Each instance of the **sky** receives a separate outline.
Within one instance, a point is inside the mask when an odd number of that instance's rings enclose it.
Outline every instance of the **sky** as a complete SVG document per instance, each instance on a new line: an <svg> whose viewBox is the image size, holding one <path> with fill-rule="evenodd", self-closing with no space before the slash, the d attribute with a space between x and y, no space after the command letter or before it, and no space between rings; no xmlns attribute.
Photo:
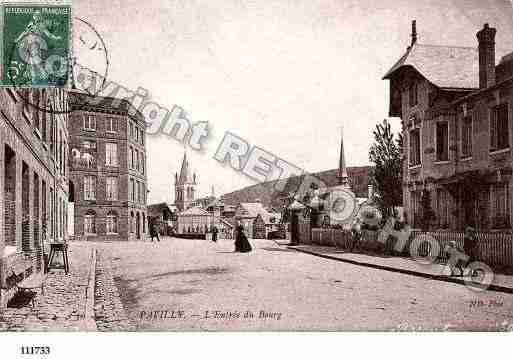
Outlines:
<svg viewBox="0 0 513 359"><path fill-rule="evenodd" d="M336 168L338 164L341 125L344 129L344 142L347 165L354 166L369 164L368 150L372 142L372 129L388 115L388 82L381 78L405 51L410 41L411 19L417 19L418 43L441 45L477 46L476 33L486 22L496 28L497 62L501 55L513 51L513 15L510 0L385 0L381 1L369 0L268 0L264 1L246 0L174 0L158 1L112 0L107 3L99 0L73 0L74 15L91 23L101 36L107 48L109 60L108 79L135 90L140 86L149 90L153 101L169 108L178 105L184 108L192 122L208 121L211 130L202 152L188 151L191 166L198 176L198 195L209 195L213 185L217 196L257 182L218 162L213 157L226 131L234 133L246 140L309 172ZM174 201L174 173L179 171L185 147L182 143L165 135L149 136L147 141L149 202ZM394 129L399 130L399 119L392 119ZM77 53L78 61L86 54Z"/></svg>

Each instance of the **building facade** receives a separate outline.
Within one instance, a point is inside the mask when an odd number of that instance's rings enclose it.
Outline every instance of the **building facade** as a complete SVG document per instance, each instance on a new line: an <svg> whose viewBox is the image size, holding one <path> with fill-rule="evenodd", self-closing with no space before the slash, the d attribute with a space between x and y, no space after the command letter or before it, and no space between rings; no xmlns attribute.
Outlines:
<svg viewBox="0 0 513 359"><path fill-rule="evenodd" d="M1 255L0 260L0 308L3 308L16 291L16 283L25 277L43 270L44 242L67 239L68 168L67 164L68 136L67 93L60 89L0 89L0 192L0 251Z"/></svg>
<svg viewBox="0 0 513 359"><path fill-rule="evenodd" d="M383 78L390 81L390 116L401 117L404 142L403 151L403 199L407 220L416 228L461 231L467 226L473 226L482 231L511 231L513 216L511 208L512 182L512 159L511 146L513 139L512 107L513 103L513 52L503 57L497 65L495 59L495 29L486 24L477 34L477 48L424 45L417 42L415 21L412 26L412 41L406 52Z"/></svg>
<svg viewBox="0 0 513 359"><path fill-rule="evenodd" d="M69 154L70 172L70 183L73 188L74 214L74 226L75 238L88 240L129 240L142 239L148 232L147 210L146 206L147 194L146 145L145 121L141 113L134 109L128 101L106 97L93 97L77 91L69 92L70 104L73 110L70 116L69 126L70 142Z"/></svg>

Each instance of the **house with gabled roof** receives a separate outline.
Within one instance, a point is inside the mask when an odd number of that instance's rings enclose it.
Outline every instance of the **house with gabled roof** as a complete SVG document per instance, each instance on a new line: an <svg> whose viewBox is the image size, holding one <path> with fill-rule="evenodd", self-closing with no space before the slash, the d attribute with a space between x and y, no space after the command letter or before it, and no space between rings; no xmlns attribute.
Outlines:
<svg viewBox="0 0 513 359"><path fill-rule="evenodd" d="M256 202L252 202L240 203L237 207L235 213L235 219L239 221L242 224L247 235L253 238L267 238L267 233L272 230L274 225L278 225L280 221L280 214L268 211L259 200Z"/></svg>
<svg viewBox="0 0 513 359"><path fill-rule="evenodd" d="M443 46L418 43L416 25L414 20L412 24L411 42L406 51L382 78L390 83L389 115L401 118L403 138L403 201L406 218L414 228L454 230L461 230L470 225L481 231L510 231L512 220L510 197L512 192L512 162L511 145L513 141L512 113L513 95L513 54L504 55L496 64L495 37L496 29L486 24L477 33L477 47Z"/></svg>

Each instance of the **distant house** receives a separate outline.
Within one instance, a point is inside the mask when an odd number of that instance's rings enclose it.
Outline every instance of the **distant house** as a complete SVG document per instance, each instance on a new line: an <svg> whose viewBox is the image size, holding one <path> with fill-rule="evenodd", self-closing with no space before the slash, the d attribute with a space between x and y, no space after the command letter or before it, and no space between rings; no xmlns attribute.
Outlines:
<svg viewBox="0 0 513 359"><path fill-rule="evenodd" d="M166 226L169 227L176 227L177 215L177 206L169 204L165 202L153 204L147 206L147 210L148 216L149 221L160 224L166 224L162 226L160 226L161 231L164 231Z"/></svg>
<svg viewBox="0 0 513 359"><path fill-rule="evenodd" d="M236 208L234 219L240 221L244 228L247 235L253 238L267 238L267 233L272 230L274 225L279 223L280 214L268 211L260 202L255 202L251 203L240 203Z"/></svg>
<svg viewBox="0 0 513 359"><path fill-rule="evenodd" d="M214 224L214 218L212 214L203 209L199 207L192 207L179 213L177 217L177 233L181 234L198 233L205 233L209 232Z"/></svg>

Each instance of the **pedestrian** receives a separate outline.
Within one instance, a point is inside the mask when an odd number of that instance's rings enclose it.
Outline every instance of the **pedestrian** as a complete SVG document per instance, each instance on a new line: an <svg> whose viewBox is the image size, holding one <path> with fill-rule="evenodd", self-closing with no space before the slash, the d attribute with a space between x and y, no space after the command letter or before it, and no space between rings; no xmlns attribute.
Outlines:
<svg viewBox="0 0 513 359"><path fill-rule="evenodd" d="M154 240L155 237L158 243L159 242L160 242L159 234L157 225L156 224L153 220L150 223L150 235L152 243Z"/></svg>
<svg viewBox="0 0 513 359"><path fill-rule="evenodd" d="M471 226L467 226L465 229L464 240L464 251L465 253L469 258L467 263L469 264L477 260L477 250L478 242L477 233L475 229ZM471 273L472 276L475 273Z"/></svg>
<svg viewBox="0 0 513 359"><path fill-rule="evenodd" d="M361 225L360 218L356 218L351 228L351 235L350 252L354 251L355 247L359 247L359 243L361 236Z"/></svg>
<svg viewBox="0 0 513 359"><path fill-rule="evenodd" d="M447 255L448 255L450 271L451 271L451 276L463 276L464 271L463 270L461 258L460 254L462 253L461 249L459 248L458 247L456 241L450 241L446 248ZM450 259L453 258L457 258L455 263L451 262ZM455 273L455 269L458 269L459 274Z"/></svg>
<svg viewBox="0 0 513 359"><path fill-rule="evenodd" d="M216 226L213 226L212 231L212 240L215 244L217 241L218 230Z"/></svg>
<svg viewBox="0 0 513 359"><path fill-rule="evenodd" d="M240 222L238 222L236 227L235 234L235 252L239 252L243 253L250 252L252 249L251 245L244 232L244 228Z"/></svg>

